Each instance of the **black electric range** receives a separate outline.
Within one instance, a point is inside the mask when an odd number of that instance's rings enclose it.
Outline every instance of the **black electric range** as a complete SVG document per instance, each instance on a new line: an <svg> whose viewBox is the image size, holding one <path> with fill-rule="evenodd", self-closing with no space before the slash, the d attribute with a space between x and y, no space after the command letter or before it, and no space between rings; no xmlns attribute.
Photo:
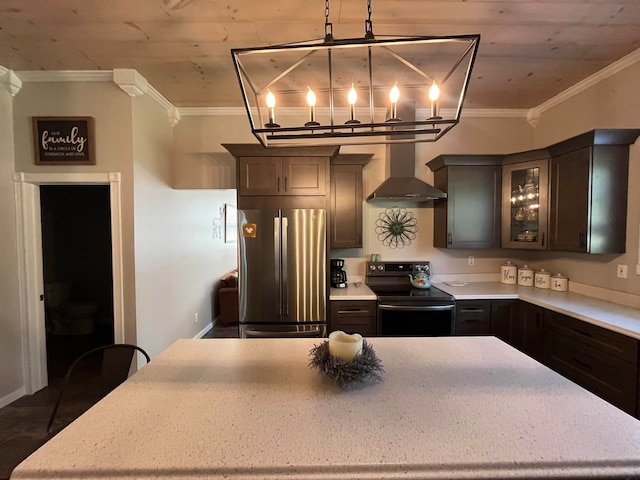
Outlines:
<svg viewBox="0 0 640 480"><path fill-rule="evenodd" d="M367 262L366 284L377 295L377 331L379 336L447 336L454 334L455 301L453 296L433 286L424 289L414 288L411 284L409 275L420 273L430 276L431 272L430 262L426 261L419 262Z"/></svg>
<svg viewBox="0 0 640 480"><path fill-rule="evenodd" d="M376 295L379 301L388 302L392 301L413 302L427 304L454 305L454 297L434 286L426 289L415 288L411 285L409 275L422 272L429 276L431 275L431 267L429 261L419 262L367 262L366 284Z"/></svg>

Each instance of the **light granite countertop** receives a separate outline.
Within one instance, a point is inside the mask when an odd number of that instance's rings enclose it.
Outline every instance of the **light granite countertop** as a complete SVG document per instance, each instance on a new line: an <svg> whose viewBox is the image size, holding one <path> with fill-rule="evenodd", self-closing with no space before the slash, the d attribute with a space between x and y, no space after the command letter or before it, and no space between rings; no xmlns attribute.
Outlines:
<svg viewBox="0 0 640 480"><path fill-rule="evenodd" d="M349 281L347 288L330 288L330 300L377 300L376 296L363 281L355 281L353 282Z"/></svg>
<svg viewBox="0 0 640 480"><path fill-rule="evenodd" d="M13 471L11 479L185 479L377 479L464 479L636 477L640 475L640 422L494 337L443 337L435 338L374 338L370 342L385 366L384 382L351 391L342 391L308 366L309 352L318 339L214 339L177 341L94 407L25 460Z"/></svg>
<svg viewBox="0 0 640 480"><path fill-rule="evenodd" d="M452 286L445 283L437 283L433 285L454 296L455 300L490 299L514 299L518 298L533 304L597 325L640 339L640 310L610 302L571 292L560 292L537 288L503 284L498 282L470 282L462 286Z"/></svg>

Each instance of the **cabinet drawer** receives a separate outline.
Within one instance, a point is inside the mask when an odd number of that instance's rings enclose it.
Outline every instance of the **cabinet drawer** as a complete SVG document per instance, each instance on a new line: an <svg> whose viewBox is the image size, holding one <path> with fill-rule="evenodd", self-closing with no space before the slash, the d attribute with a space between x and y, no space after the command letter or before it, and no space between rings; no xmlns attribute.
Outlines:
<svg viewBox="0 0 640 480"><path fill-rule="evenodd" d="M552 331L545 336L544 349L544 362L548 366L564 376L630 414L635 414L637 395L637 372L636 368L620 358L604 353L598 349Z"/></svg>
<svg viewBox="0 0 640 480"><path fill-rule="evenodd" d="M331 306L332 314L335 313L338 317L347 318L347 317L376 315L376 301L337 300L339 301L331 300Z"/></svg>
<svg viewBox="0 0 640 480"><path fill-rule="evenodd" d="M331 330L342 330L348 333L359 333L364 336L376 336L377 301L336 300L330 302L331 318Z"/></svg>
<svg viewBox="0 0 640 480"><path fill-rule="evenodd" d="M547 311L545 318L546 328L561 334L631 363L637 366L638 352L638 341L632 338L616 332L552 311Z"/></svg>
<svg viewBox="0 0 640 480"><path fill-rule="evenodd" d="M491 315L491 300L483 300L477 301L460 301L456 302L455 323L455 335L488 335L491 331L490 321Z"/></svg>

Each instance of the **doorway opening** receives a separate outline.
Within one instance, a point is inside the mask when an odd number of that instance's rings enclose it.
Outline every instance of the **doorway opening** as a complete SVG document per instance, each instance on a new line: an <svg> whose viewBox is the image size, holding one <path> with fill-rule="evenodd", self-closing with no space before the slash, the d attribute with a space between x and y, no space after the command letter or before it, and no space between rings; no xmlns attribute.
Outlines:
<svg viewBox="0 0 640 480"><path fill-rule="evenodd" d="M23 333L23 353L24 394L33 394L48 385L47 360L47 330L45 318L45 288L43 254L43 227L49 220L42 221L41 187L46 186L86 187L105 186L107 190L108 220L110 244L105 243L99 255L110 255L112 281L111 286L112 338L114 343L125 342L124 307L124 287L122 233L121 176L119 172L91 173L34 173L18 172L14 175L17 213L18 263L22 325ZM86 235L88 223L77 220L74 228L78 237ZM86 295L87 299L101 304L100 298L89 298L90 291ZM53 271L57 277L58 272L47 265L47 276ZM103 319L93 317L99 324ZM98 325L101 330L107 329L104 325ZM82 203L80 199L74 199L74 203ZM102 316L98 308L95 315ZM84 325L92 323L85 320ZM68 280L61 277L56 280Z"/></svg>
<svg viewBox="0 0 640 480"><path fill-rule="evenodd" d="M40 185L40 194L45 319L48 381L50 387L62 378L71 362L81 354L93 348L114 342L113 285L109 185Z"/></svg>

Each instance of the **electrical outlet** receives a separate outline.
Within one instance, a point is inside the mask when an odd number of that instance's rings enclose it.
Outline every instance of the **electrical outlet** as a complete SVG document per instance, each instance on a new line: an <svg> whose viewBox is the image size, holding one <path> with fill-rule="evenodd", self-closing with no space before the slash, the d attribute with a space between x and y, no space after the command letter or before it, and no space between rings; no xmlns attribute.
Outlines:
<svg viewBox="0 0 640 480"><path fill-rule="evenodd" d="M198 323L199 319L199 315L197 311L194 315L194 322L197 323Z"/></svg>
<svg viewBox="0 0 640 480"><path fill-rule="evenodd" d="M617 277L620 278L627 278L627 265L618 265L617 268Z"/></svg>
<svg viewBox="0 0 640 480"><path fill-rule="evenodd" d="M468 259L468 265L474 266L475 262L474 256L469 256Z"/></svg>

